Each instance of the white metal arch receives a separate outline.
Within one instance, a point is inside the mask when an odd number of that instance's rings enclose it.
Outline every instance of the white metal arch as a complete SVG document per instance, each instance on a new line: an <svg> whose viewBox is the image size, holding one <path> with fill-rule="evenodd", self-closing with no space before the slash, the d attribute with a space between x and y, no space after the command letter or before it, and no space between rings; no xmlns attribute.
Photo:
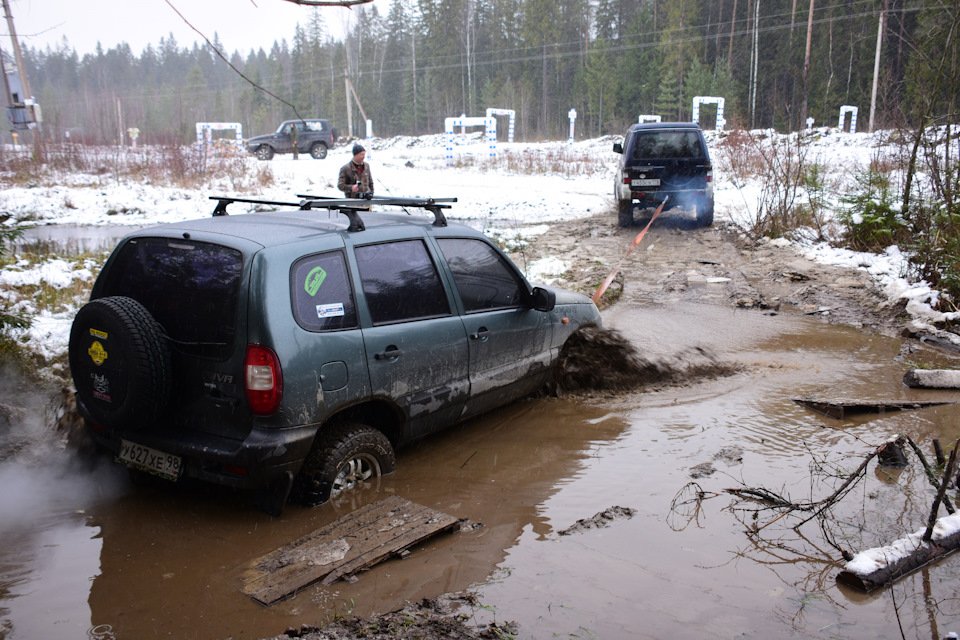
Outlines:
<svg viewBox="0 0 960 640"><path fill-rule="evenodd" d="M460 127L464 128L472 126L484 126L486 137L488 143L489 155L492 158L496 156L496 119L492 117L449 117L445 119L445 132L447 137L446 158L447 167L453 165L453 145L454 127Z"/></svg>
<svg viewBox="0 0 960 640"><path fill-rule="evenodd" d="M725 99L722 97L700 96L693 97L693 114L692 121L699 124L700 105L705 104L717 104L716 130L721 131L725 125L724 110Z"/></svg>
<svg viewBox="0 0 960 640"><path fill-rule="evenodd" d="M212 143L212 130L234 130L236 133L236 142L239 147L243 148L242 123L210 122L198 122L196 126L197 145L200 146L205 142Z"/></svg>

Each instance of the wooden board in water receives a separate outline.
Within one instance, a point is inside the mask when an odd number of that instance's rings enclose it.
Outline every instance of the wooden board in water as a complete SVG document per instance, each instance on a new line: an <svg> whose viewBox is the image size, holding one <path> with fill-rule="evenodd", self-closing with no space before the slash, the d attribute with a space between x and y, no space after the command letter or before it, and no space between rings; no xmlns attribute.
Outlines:
<svg viewBox="0 0 960 640"><path fill-rule="evenodd" d="M950 404L955 402L945 401L869 401L814 399L810 398L793 398L794 402L808 408L824 414L830 417L839 419L850 413L876 413L881 414L886 412L913 409L919 409L923 407Z"/></svg>
<svg viewBox="0 0 960 640"><path fill-rule="evenodd" d="M398 496L390 496L361 508L256 560L251 574L244 582L242 592L264 605L269 606L317 582L327 585L402 552L421 541L442 532L458 530L460 525L457 518L409 501Z"/></svg>

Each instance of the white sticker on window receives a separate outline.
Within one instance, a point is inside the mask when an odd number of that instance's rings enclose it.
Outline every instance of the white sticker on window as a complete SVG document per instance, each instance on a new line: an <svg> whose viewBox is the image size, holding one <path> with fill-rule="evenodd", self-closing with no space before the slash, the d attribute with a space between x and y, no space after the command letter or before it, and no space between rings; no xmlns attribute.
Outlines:
<svg viewBox="0 0 960 640"><path fill-rule="evenodd" d="M331 303L329 304L317 305L316 307L318 318L324 318L340 316L344 316L344 307L343 303Z"/></svg>

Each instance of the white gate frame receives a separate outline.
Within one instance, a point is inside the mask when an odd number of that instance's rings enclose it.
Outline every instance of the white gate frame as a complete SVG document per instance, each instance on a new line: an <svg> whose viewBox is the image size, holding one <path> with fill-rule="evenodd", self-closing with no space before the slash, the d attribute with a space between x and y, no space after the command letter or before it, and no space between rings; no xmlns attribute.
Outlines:
<svg viewBox="0 0 960 640"><path fill-rule="evenodd" d="M574 140L574 134L575 122L577 117L577 113L575 108L571 108L568 113L570 123L569 132L569 137L568 144L573 146Z"/></svg>
<svg viewBox="0 0 960 640"><path fill-rule="evenodd" d="M697 96L693 98L693 114L692 121L699 124L699 114L701 104L717 104L716 130L721 131L725 125L724 112L725 99L722 97Z"/></svg>
<svg viewBox="0 0 960 640"><path fill-rule="evenodd" d="M205 142L208 144L212 144L212 130L235 130L236 134L236 143L242 150L243 146L242 123L210 122L198 122L196 125L196 132L198 148Z"/></svg>
<svg viewBox="0 0 960 640"><path fill-rule="evenodd" d="M514 140L515 116L515 111L509 109L487 108L486 111L486 117L490 118L496 115L509 116L508 135L508 142L512 143Z"/></svg>
<svg viewBox="0 0 960 640"><path fill-rule="evenodd" d="M464 132L467 126L484 126L486 137L488 144L490 158L496 157L496 119L492 117L462 117L449 117L445 119L445 132L447 137L446 158L446 162L447 166L452 166L453 162L453 145L454 127L460 126Z"/></svg>
<svg viewBox="0 0 960 640"><path fill-rule="evenodd" d="M661 123L662 119L660 115L638 115L638 123L642 124L648 122Z"/></svg>
<svg viewBox="0 0 960 640"><path fill-rule="evenodd" d="M842 131L844 126L845 117L847 113L851 113L851 122L850 133L856 133L856 127L858 111L858 106L844 105L840 107L838 128Z"/></svg>

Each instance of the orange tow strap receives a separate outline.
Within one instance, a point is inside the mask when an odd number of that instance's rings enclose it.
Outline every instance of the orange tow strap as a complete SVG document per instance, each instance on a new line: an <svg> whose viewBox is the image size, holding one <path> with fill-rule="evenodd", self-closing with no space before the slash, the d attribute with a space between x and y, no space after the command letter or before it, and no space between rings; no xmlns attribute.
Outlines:
<svg viewBox="0 0 960 640"><path fill-rule="evenodd" d="M668 195L657 209L646 226L636 237L624 257L605 279L597 289L592 298L593 304L598 304L600 299L619 271L624 261L638 244L640 243L653 222L662 210L669 197Z"/></svg>

